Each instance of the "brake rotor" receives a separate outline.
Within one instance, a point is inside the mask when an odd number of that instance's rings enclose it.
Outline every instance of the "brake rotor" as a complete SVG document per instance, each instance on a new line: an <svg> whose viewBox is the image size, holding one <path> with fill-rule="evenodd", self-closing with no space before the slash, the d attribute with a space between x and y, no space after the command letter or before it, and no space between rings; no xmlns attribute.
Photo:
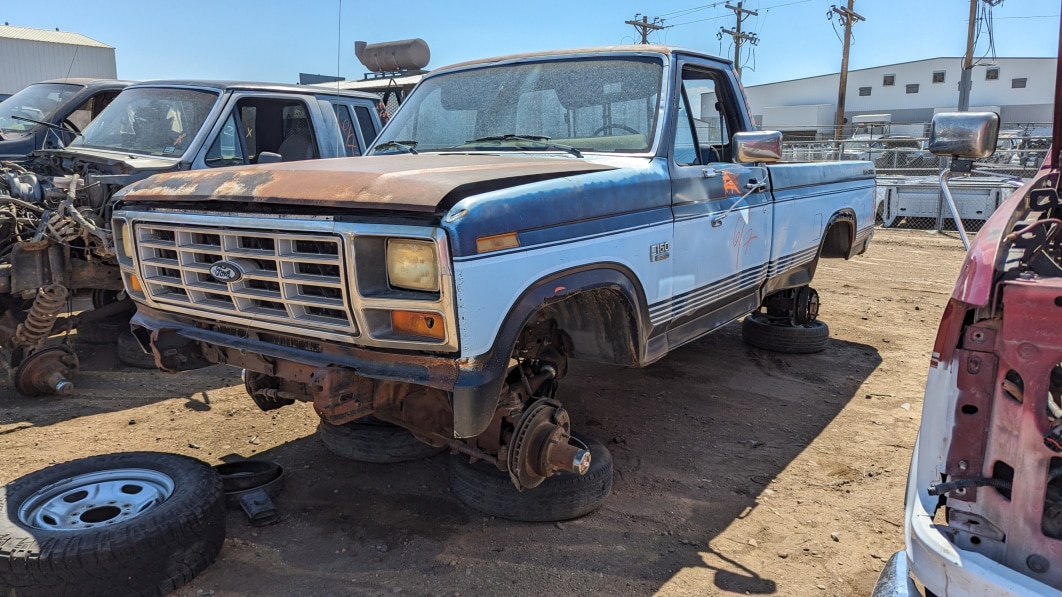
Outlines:
<svg viewBox="0 0 1062 597"><path fill-rule="evenodd" d="M536 487L555 472L558 468L549 461L550 448L555 445L567 445L570 435L570 421L566 411L554 400L542 399L531 405L522 415L516 425L508 454L507 461L510 477L518 488L527 489Z"/></svg>
<svg viewBox="0 0 1062 597"><path fill-rule="evenodd" d="M28 397L38 397L46 394L69 395L73 392L74 387L70 379L77 374L79 367L78 357L66 346L59 345L45 348L24 357L14 372L14 386L19 393Z"/></svg>

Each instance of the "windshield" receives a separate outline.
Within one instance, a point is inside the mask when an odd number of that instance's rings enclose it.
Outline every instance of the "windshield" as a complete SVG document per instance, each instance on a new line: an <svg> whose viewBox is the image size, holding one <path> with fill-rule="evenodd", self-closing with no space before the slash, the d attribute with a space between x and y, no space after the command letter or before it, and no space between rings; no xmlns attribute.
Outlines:
<svg viewBox="0 0 1062 597"><path fill-rule="evenodd" d="M44 122L49 122L59 107L66 102L83 87L79 85L46 83L31 85L27 87L0 103L0 131L4 134L17 134L27 132L38 125L34 123L14 118L16 116Z"/></svg>
<svg viewBox="0 0 1062 597"><path fill-rule="evenodd" d="M181 156L202 126L218 97L218 93L198 90L171 88L132 88L124 91L83 131L83 135L71 143L71 147L99 148L151 155L177 157Z"/></svg>
<svg viewBox="0 0 1062 597"><path fill-rule="evenodd" d="M591 152L644 152L650 150L658 116L663 67L660 59L641 57L618 58L610 57L543 61L488 67L428 77L400 108L376 142L376 153L407 153L411 147L417 152L456 150L560 151L563 146Z"/></svg>

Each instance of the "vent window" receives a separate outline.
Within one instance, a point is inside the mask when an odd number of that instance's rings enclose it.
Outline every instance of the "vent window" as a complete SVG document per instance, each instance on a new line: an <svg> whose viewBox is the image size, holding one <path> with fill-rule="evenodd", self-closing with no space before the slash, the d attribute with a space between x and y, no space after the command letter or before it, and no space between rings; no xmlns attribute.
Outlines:
<svg viewBox="0 0 1062 597"><path fill-rule="evenodd" d="M863 96L863 97L871 95L872 89L871 87L860 87L859 90L859 96Z"/></svg>
<svg viewBox="0 0 1062 597"><path fill-rule="evenodd" d="M917 94L919 91L919 84L906 84L906 94Z"/></svg>
<svg viewBox="0 0 1062 597"><path fill-rule="evenodd" d="M1021 89L1026 88L1027 84L1027 78L1013 78L1012 81L1012 88Z"/></svg>
<svg viewBox="0 0 1062 597"><path fill-rule="evenodd" d="M945 82L946 71L935 71L932 75L932 83L936 84Z"/></svg>
<svg viewBox="0 0 1062 597"><path fill-rule="evenodd" d="M895 74L886 74L883 78L882 86L895 86Z"/></svg>
<svg viewBox="0 0 1062 597"><path fill-rule="evenodd" d="M985 80L998 80L999 78L1000 70L998 67L986 69Z"/></svg>

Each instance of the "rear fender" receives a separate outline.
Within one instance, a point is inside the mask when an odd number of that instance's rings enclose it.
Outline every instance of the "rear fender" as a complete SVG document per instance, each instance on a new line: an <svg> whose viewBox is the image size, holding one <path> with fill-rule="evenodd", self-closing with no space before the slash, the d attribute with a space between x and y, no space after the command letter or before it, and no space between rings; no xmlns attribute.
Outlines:
<svg viewBox="0 0 1062 597"><path fill-rule="evenodd" d="M838 258L849 259L854 255L857 247L855 240L857 219L853 209L845 208L834 213L827 223L825 232L820 245L819 258Z"/></svg>

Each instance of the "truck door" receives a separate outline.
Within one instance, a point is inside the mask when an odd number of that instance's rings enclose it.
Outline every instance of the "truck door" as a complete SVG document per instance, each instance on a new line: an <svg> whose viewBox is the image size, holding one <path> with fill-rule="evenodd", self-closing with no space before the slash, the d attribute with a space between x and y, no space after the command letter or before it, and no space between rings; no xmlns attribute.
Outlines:
<svg viewBox="0 0 1062 597"><path fill-rule="evenodd" d="M733 163L730 136L747 126L739 116L738 100L733 91L736 85L721 68L684 60L670 112L675 115L675 131L669 164L672 180L672 206L675 220L674 243L671 252L674 257L674 293L672 303L672 320L668 330L668 342L671 347L684 343L756 308L759 304L759 288L766 278L772 229L772 206L766 168Z"/></svg>

